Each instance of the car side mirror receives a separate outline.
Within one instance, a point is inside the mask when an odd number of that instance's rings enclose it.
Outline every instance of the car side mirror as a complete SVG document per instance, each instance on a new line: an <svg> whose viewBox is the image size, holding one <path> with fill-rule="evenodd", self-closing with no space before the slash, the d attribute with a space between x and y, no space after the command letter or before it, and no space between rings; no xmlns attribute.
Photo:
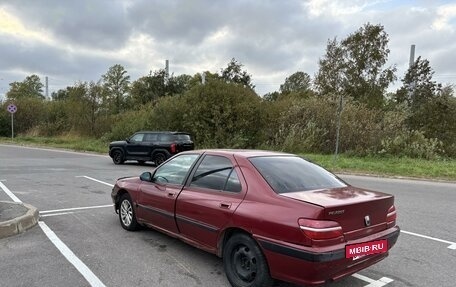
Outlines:
<svg viewBox="0 0 456 287"><path fill-rule="evenodd" d="M140 180L143 181L151 182L152 180L152 174L149 172L143 172L140 176Z"/></svg>
<svg viewBox="0 0 456 287"><path fill-rule="evenodd" d="M124 140L128 143L130 143L130 139L128 138L127 138Z"/></svg>

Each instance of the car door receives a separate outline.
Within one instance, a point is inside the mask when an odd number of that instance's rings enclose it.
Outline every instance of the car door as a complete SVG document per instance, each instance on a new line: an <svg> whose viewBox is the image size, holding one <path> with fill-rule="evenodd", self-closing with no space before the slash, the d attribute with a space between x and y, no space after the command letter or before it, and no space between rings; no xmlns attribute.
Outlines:
<svg viewBox="0 0 456 287"><path fill-rule="evenodd" d="M129 140L126 146L127 154L132 157L142 157L146 155L147 153L147 149L144 141L145 133L135 133Z"/></svg>
<svg viewBox="0 0 456 287"><path fill-rule="evenodd" d="M142 182L139 188L139 195L137 213L139 219L154 227L174 233L178 232L175 219L175 201L191 168L199 156L196 152L195 154L186 154L178 156L172 159L158 168L154 173L150 182L146 181Z"/></svg>
<svg viewBox="0 0 456 287"><path fill-rule="evenodd" d="M176 203L176 219L180 233L190 239L196 241L210 249L216 248L219 233L228 222L236 209L243 199L246 191L246 185L241 175L239 168L235 166L235 160L224 156L214 155L205 155L186 185L180 194Z"/></svg>

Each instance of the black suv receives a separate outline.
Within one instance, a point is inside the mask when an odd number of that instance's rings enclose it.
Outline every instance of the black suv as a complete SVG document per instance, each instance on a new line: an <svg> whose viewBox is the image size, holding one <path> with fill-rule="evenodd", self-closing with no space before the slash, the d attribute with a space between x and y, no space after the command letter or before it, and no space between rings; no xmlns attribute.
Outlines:
<svg viewBox="0 0 456 287"><path fill-rule="evenodd" d="M139 164L143 164L147 161L153 161L157 166L159 165L173 155L183 151L194 149L194 144L189 134L181 132L169 132L147 131L140 131L123 141L119 141L111 142L109 146L109 154L115 164L121 164L128 160L137 160Z"/></svg>

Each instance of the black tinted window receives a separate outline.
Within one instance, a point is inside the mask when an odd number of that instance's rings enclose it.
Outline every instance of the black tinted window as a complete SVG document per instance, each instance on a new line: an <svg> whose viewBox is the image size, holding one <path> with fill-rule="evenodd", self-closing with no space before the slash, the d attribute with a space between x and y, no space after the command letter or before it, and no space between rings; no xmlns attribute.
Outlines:
<svg viewBox="0 0 456 287"><path fill-rule="evenodd" d="M190 135L186 134L178 134L176 135L178 140L181 141L190 141L191 139Z"/></svg>
<svg viewBox="0 0 456 287"><path fill-rule="evenodd" d="M135 142L142 142L144 137L144 134L143 133L139 133L134 135L130 138L130 141Z"/></svg>
<svg viewBox="0 0 456 287"><path fill-rule="evenodd" d="M173 141L175 140L175 136L172 134L160 134L158 138L159 142L160 141L168 142Z"/></svg>
<svg viewBox="0 0 456 287"><path fill-rule="evenodd" d="M290 192L312 190L330 188L344 187L347 185L335 177L335 176L324 169L299 157L289 156L274 156L272 157L255 157L249 159L256 168L273 189L276 193L285 193Z"/></svg>
<svg viewBox="0 0 456 287"><path fill-rule="evenodd" d="M201 187L206 188L217 190L240 191L240 185L239 180L236 173L231 171L233 171L233 167L230 160L224 157L218 156L207 155L198 167L192 179L191 186Z"/></svg>
<svg viewBox="0 0 456 287"><path fill-rule="evenodd" d="M145 134L144 139L144 141L148 142L152 142L157 141L158 137L158 134L148 133L149 134Z"/></svg>

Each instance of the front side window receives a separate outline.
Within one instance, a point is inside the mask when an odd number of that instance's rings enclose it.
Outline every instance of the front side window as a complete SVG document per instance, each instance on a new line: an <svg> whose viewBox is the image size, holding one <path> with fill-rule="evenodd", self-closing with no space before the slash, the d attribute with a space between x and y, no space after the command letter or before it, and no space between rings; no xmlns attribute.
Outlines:
<svg viewBox="0 0 456 287"><path fill-rule="evenodd" d="M185 178L191 167L196 160L199 156L199 154L184 154L186 155L181 155L174 158L169 161L158 168L154 174L153 179L154 182L166 184L183 184Z"/></svg>
<svg viewBox="0 0 456 287"><path fill-rule="evenodd" d="M144 137L144 134L143 133L139 133L134 135L130 138L130 141L135 142L142 142Z"/></svg>
<svg viewBox="0 0 456 287"><path fill-rule="evenodd" d="M249 159L250 161L260 173L276 193L284 193L302 191L333 188L343 187L347 186L344 182L340 180L334 175L317 165L307 161L302 158L294 156L267 156L263 157L254 157Z"/></svg>
<svg viewBox="0 0 456 287"><path fill-rule="evenodd" d="M241 191L241 185L237 174L233 167L231 161L227 158L220 156L207 155L198 167L192 179L190 186L206 188L216 190L223 190L228 191L237 192Z"/></svg>

